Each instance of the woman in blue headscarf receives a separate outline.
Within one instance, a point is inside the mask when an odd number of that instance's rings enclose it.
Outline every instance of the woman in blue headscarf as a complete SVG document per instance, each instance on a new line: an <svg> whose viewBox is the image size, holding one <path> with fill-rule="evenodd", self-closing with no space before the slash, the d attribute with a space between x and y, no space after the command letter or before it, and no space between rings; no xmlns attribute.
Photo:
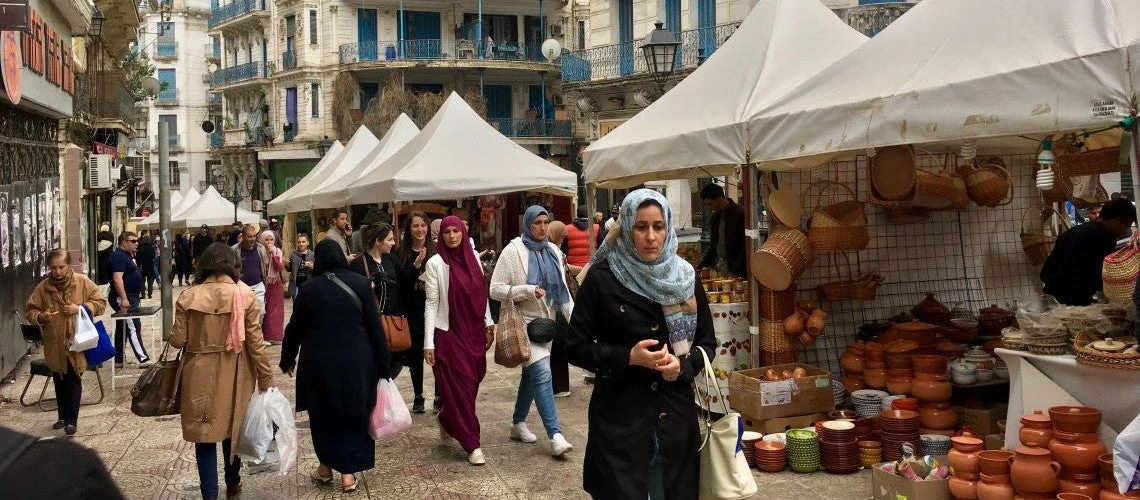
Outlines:
<svg viewBox="0 0 1140 500"><path fill-rule="evenodd" d="M641 189L631 192L621 204L619 225L608 234L603 255L596 258L576 297L577 302L565 341L566 357L573 364L597 374L589 409L589 433L583 473L583 486L594 498L650 500L698 498L700 432L692 382L705 364L696 347L712 355L716 346L707 299L692 266L676 254L677 243L667 199L653 190Z"/></svg>
<svg viewBox="0 0 1140 500"><path fill-rule="evenodd" d="M522 235L513 239L503 250L495 267L490 286L491 297L502 302L513 301L527 324L536 318L555 319L556 311L562 311L565 317L571 317L573 302L565 281L564 258L558 246L548 241L547 235L550 218L548 211L540 206L531 206L525 211ZM537 407L550 441L550 452L554 457L562 456L573 448L561 432L555 406L550 363L551 342L539 343L529 341L531 356L523 368L509 437L514 440L533 444L538 439L527 427L525 421L533 401Z"/></svg>

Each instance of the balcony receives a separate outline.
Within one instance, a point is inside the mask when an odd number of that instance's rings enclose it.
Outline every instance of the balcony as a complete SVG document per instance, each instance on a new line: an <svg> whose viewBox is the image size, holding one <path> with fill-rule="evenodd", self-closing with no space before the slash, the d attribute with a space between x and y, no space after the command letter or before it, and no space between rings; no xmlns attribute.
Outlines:
<svg viewBox="0 0 1140 500"><path fill-rule="evenodd" d="M431 60L444 61L461 61L465 60L474 62L482 60L541 63L548 63L541 51L541 44L521 44L505 42L489 45L482 42L466 40L457 40L453 42L446 42L436 39L392 41L373 41L342 44L339 48L339 59L341 64Z"/></svg>
<svg viewBox="0 0 1140 500"><path fill-rule="evenodd" d="M155 99L155 104L161 106L168 106L177 105L179 100L179 93L177 88L168 88L159 92Z"/></svg>
<svg viewBox="0 0 1140 500"><path fill-rule="evenodd" d="M157 41L155 47L155 60L170 60L177 59L178 53L178 44L174 41Z"/></svg>
<svg viewBox="0 0 1140 500"><path fill-rule="evenodd" d="M265 63L258 61L247 63L220 69L212 74L211 81L211 86L216 88L241 82L265 77Z"/></svg>
<svg viewBox="0 0 1140 500"><path fill-rule="evenodd" d="M168 137L168 143L169 151L174 151L181 150L183 145L179 135L173 134ZM158 142L158 137L156 134L154 141L156 145Z"/></svg>
<svg viewBox="0 0 1140 500"><path fill-rule="evenodd" d="M266 0L233 0L232 2L220 6L212 11L208 24L208 30L220 29L226 25L238 24L235 22L244 18L269 17L269 12L266 6Z"/></svg>
<svg viewBox="0 0 1140 500"><path fill-rule="evenodd" d="M131 131L131 125L137 121L137 113L134 98L127 89L125 75L120 71L101 71L95 75L96 82L95 103L92 111L96 122L95 128L117 128L127 132Z"/></svg>
<svg viewBox="0 0 1140 500"><path fill-rule="evenodd" d="M136 150L137 152L144 153L150 151L151 148L149 139L145 137L136 137L129 140L128 148Z"/></svg>
<svg viewBox="0 0 1140 500"><path fill-rule="evenodd" d="M217 93L210 93L207 97L207 102L210 107L221 107L223 102L222 95Z"/></svg>
<svg viewBox="0 0 1140 500"><path fill-rule="evenodd" d="M212 42L204 44L203 51L208 62L220 62L221 58L221 45Z"/></svg>
<svg viewBox="0 0 1140 500"><path fill-rule="evenodd" d="M288 129L283 131L283 142L291 142L295 139L298 134L297 125L292 125L294 126L288 128Z"/></svg>
<svg viewBox="0 0 1140 500"><path fill-rule="evenodd" d="M223 146L225 142L225 138L223 134L221 134L216 132L209 135L209 147L213 149L214 148L219 148Z"/></svg>
<svg viewBox="0 0 1140 500"><path fill-rule="evenodd" d="M641 47L642 40L636 41L594 47L561 55L561 61L563 82L580 82L604 80L648 73ZM710 28L704 28L684 31L680 33L681 44L677 58L676 70L693 69L706 59L735 32L740 23L735 22Z"/></svg>
<svg viewBox="0 0 1140 500"><path fill-rule="evenodd" d="M504 135L511 138L566 138L571 137L572 128L571 121L565 120L518 118L490 118L489 122Z"/></svg>
<svg viewBox="0 0 1140 500"><path fill-rule="evenodd" d="M296 52L292 51L285 51L282 56L282 70L289 70L297 68L297 56Z"/></svg>

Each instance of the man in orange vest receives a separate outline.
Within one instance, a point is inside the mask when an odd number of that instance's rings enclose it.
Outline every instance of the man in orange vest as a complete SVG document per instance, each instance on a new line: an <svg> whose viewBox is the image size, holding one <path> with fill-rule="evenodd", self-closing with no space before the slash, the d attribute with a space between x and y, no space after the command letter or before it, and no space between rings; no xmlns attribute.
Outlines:
<svg viewBox="0 0 1140 500"><path fill-rule="evenodd" d="M579 206L577 210L577 217L571 224L567 226L567 237L565 241L566 247L566 260L569 265L579 267L584 266L590 261L589 239L590 221L587 217L587 210L585 206ZM599 234L599 226L593 223L593 234Z"/></svg>

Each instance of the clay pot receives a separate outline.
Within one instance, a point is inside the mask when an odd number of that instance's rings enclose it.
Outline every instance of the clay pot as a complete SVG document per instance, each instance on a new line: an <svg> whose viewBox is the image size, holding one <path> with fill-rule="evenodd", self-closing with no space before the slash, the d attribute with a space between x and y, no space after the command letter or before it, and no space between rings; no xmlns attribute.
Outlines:
<svg viewBox="0 0 1140 500"><path fill-rule="evenodd" d="M863 373L863 377L868 387L879 389L885 388L887 379L886 370L883 368L873 368L867 367Z"/></svg>
<svg viewBox="0 0 1140 500"><path fill-rule="evenodd" d="M937 300L934 292L927 292L925 298L921 301L912 309L912 313L921 321L938 325L949 324L950 312L948 308Z"/></svg>
<svg viewBox="0 0 1140 500"><path fill-rule="evenodd" d="M885 350L883 346L876 342L869 342L864 345L865 360L868 362L883 363L885 360Z"/></svg>
<svg viewBox="0 0 1140 500"><path fill-rule="evenodd" d="M979 474L979 458L977 454L981 451L984 443L982 440L974 437L959 436L951 438L952 448L948 453L948 460L952 470L955 475L966 474Z"/></svg>
<svg viewBox="0 0 1140 500"><path fill-rule="evenodd" d="M866 388L865 381L861 375L846 375L843 379L844 390L850 395L852 392Z"/></svg>
<svg viewBox="0 0 1140 500"><path fill-rule="evenodd" d="M920 423L921 427L931 429L953 429L957 422L957 413L949 403L929 403L921 405L918 411Z"/></svg>
<svg viewBox="0 0 1140 500"><path fill-rule="evenodd" d="M1102 413L1098 408L1075 406L1056 406L1049 409L1049 415L1055 430L1076 433L1098 433Z"/></svg>
<svg viewBox="0 0 1140 500"><path fill-rule="evenodd" d="M984 450L977 453L979 461L979 469L981 474L996 476L1008 476L1010 465L1010 458L1014 456L1014 453L1004 450Z"/></svg>
<svg viewBox="0 0 1140 500"><path fill-rule="evenodd" d="M952 496L957 499L968 500L978 499L977 485L979 481L975 479L968 479L958 476L954 476L949 479L949 489Z"/></svg>
<svg viewBox="0 0 1140 500"><path fill-rule="evenodd" d="M861 354L856 354L850 347L841 355L840 362L840 366L845 374L858 374L863 372L865 360ZM862 352L861 348L858 352Z"/></svg>
<svg viewBox="0 0 1140 500"><path fill-rule="evenodd" d="M1085 494L1075 493L1059 493L1056 497L1057 500L1093 500L1091 497Z"/></svg>
<svg viewBox="0 0 1140 500"><path fill-rule="evenodd" d="M892 409L901 410L905 410L917 412L920 410L917 398L907 398L901 398L892 400L891 403Z"/></svg>
<svg viewBox="0 0 1140 500"><path fill-rule="evenodd" d="M889 393L896 395L906 395L910 393L912 384L913 378L904 376L888 376L886 383L886 387Z"/></svg>
<svg viewBox="0 0 1140 500"><path fill-rule="evenodd" d="M1006 475L995 476L982 473L980 481L977 486L978 500L1014 500L1015 492L1010 482L1010 477Z"/></svg>
<svg viewBox="0 0 1140 500"><path fill-rule="evenodd" d="M1114 472L1113 455L1108 453L1098 456L1098 460L1099 472L1102 477L1113 478L1114 476Z"/></svg>
<svg viewBox="0 0 1140 500"><path fill-rule="evenodd" d="M949 400L952 392L952 387L945 375L934 375L922 373L917 373L915 378L912 382L911 389L911 393L922 402L929 403L934 403L943 402Z"/></svg>
<svg viewBox="0 0 1140 500"><path fill-rule="evenodd" d="M1043 447L1047 447L1053 436L1053 429L1052 422L1049 416L1040 410L1037 410L1032 413L1022 416L1020 420L1022 426L1019 431L1019 438L1023 446Z"/></svg>
<svg viewBox="0 0 1140 500"><path fill-rule="evenodd" d="M1100 490L1102 489L1096 473L1088 474L1074 474L1066 472L1059 479L1058 493L1073 493L1085 495L1091 498L1098 498Z"/></svg>
<svg viewBox="0 0 1140 500"><path fill-rule="evenodd" d="M1011 475L1013 486L1019 495L1043 495L1055 493L1058 486L1058 477L1062 469L1060 464L1052 460L1052 454L1047 449L1023 446L1018 448L1011 459Z"/></svg>
<svg viewBox="0 0 1140 500"><path fill-rule="evenodd" d="M944 356L934 355L915 355L911 358L916 374L921 374L946 375L948 359Z"/></svg>
<svg viewBox="0 0 1140 500"><path fill-rule="evenodd" d="M896 355L908 355L919 348L920 346L918 342L911 340L903 339L899 339L890 342L884 345L884 348L888 357L893 354Z"/></svg>
<svg viewBox="0 0 1140 500"><path fill-rule="evenodd" d="M913 366L911 359L911 353L892 354L889 351L886 355L886 367L889 369L905 369L910 370Z"/></svg>
<svg viewBox="0 0 1140 500"><path fill-rule="evenodd" d="M1098 470L1098 457L1107 452L1105 445L1100 442L1096 434L1078 433L1071 433L1058 430L1054 432L1054 438L1048 446L1056 461L1062 465L1067 473L1076 474L1095 474Z"/></svg>
<svg viewBox="0 0 1140 500"><path fill-rule="evenodd" d="M910 322L896 324L895 329L898 339L912 341L916 343L920 346L928 346L933 347L937 342L937 338L941 328L935 324L915 320Z"/></svg>
<svg viewBox="0 0 1140 500"><path fill-rule="evenodd" d="M993 337L1000 336L1002 329L1013 325L1014 321L1014 317L1013 313L995 305L981 309L978 319L978 335L986 337Z"/></svg>

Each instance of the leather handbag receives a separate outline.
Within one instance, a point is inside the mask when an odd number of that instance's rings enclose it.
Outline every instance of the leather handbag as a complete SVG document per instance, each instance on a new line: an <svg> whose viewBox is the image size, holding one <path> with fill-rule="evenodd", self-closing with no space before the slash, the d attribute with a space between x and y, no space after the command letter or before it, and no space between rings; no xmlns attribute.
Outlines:
<svg viewBox="0 0 1140 500"><path fill-rule="evenodd" d="M412 344L409 325L406 317L399 315L387 315L383 314L384 307L387 301L388 285L387 274L384 269L382 262L377 262L380 270L381 287L381 299L378 303L381 324L388 342L390 352L398 352L410 349ZM369 262L372 256L365 256L369 260L364 261L365 277L370 279Z"/></svg>
<svg viewBox="0 0 1140 500"><path fill-rule="evenodd" d="M152 417L180 414L180 381L182 369L181 356L183 350L179 349L178 354L174 359L168 359L170 345L166 344L157 362L144 372L131 390L131 412L140 417Z"/></svg>
<svg viewBox="0 0 1140 500"><path fill-rule="evenodd" d="M507 300L502 305L499 320L494 329L495 337L495 348L494 359L495 363L508 368L517 367L530 359L530 348L527 336L527 328L521 314L518 310L517 305L513 300Z"/></svg>
<svg viewBox="0 0 1140 500"><path fill-rule="evenodd" d="M734 500L750 498L756 494L758 489L744 454L742 440L743 424L739 413L731 411L720 387L712 373L713 366L703 348L697 347L704 361L705 386L706 394L712 394L714 388L724 406L724 416L711 422L711 412L705 412L702 445L700 449L700 470L699 499L704 500Z"/></svg>

